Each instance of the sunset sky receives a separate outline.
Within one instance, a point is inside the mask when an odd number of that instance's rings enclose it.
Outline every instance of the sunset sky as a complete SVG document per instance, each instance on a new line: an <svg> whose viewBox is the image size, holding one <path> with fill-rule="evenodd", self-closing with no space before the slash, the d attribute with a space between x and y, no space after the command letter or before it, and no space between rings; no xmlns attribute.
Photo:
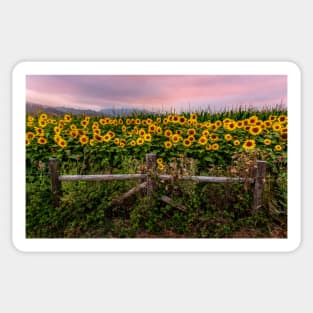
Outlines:
<svg viewBox="0 0 313 313"><path fill-rule="evenodd" d="M28 75L26 81L26 98L27 102L53 106L64 106L77 108L98 110L108 108L143 108L153 111L167 111L174 110L178 112L192 110L204 110L210 107L210 109L216 111L238 107L238 106L259 108L282 103L287 106L287 76L279 75L75 75Z"/></svg>

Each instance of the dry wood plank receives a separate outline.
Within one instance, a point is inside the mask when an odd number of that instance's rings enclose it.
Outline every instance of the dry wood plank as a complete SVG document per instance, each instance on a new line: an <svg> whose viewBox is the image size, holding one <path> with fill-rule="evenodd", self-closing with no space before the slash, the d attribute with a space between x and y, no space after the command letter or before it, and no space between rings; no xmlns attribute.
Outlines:
<svg viewBox="0 0 313 313"><path fill-rule="evenodd" d="M163 195L162 197L161 195L161 200L166 203L172 206L185 213L187 213L187 211L186 207L180 204L173 201L170 197Z"/></svg>
<svg viewBox="0 0 313 313"><path fill-rule="evenodd" d="M117 199L112 200L112 204L116 204L120 203L137 192L145 188L146 188L146 182L144 182L134 187L125 193L123 194Z"/></svg>
<svg viewBox="0 0 313 313"><path fill-rule="evenodd" d="M153 199L155 187L155 184L152 177L155 173L156 165L156 158L157 160L156 154L148 153L150 154L146 154L146 164L147 172L146 185L147 203L146 202L147 208L151 208L152 206Z"/></svg>
<svg viewBox="0 0 313 313"><path fill-rule="evenodd" d="M59 176L59 180L62 181L76 181L80 180L87 181L106 181L121 180L140 179L145 178L148 176L145 174L101 174L97 175L67 175Z"/></svg>
<svg viewBox="0 0 313 313"><path fill-rule="evenodd" d="M257 211L255 210L259 210L262 207L263 203L263 194L265 182L266 172L266 162L264 161L260 161L258 160L255 167L254 172L254 177L255 181L254 185L253 196L252 210Z"/></svg>
<svg viewBox="0 0 313 313"><path fill-rule="evenodd" d="M254 179L250 178L232 177L224 177L204 176L180 176L182 177L178 177L178 179L183 180L190 180L198 182L205 182L220 183L239 182L254 182ZM172 176L170 175L159 175L159 179L164 180L168 180L172 179Z"/></svg>
<svg viewBox="0 0 313 313"><path fill-rule="evenodd" d="M61 190L61 183L59 179L60 169L60 163L58 159L54 158L50 158L48 161L48 165L51 177L51 187L52 197L53 203L55 207L59 207L60 203L60 199L62 191Z"/></svg>

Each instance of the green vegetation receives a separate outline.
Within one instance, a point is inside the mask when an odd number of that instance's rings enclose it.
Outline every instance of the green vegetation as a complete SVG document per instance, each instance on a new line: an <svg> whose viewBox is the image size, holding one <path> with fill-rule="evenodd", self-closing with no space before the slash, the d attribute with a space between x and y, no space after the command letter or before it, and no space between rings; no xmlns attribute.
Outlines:
<svg viewBox="0 0 313 313"><path fill-rule="evenodd" d="M35 116L26 115L26 230L28 238L74 238L185 237L190 238L287 237L287 116L285 111L273 110L259 112L245 111L210 114L205 112L180 114L143 114L115 117L76 116L67 114L61 117L52 116L42 113ZM48 162L49 158L55 157L61 161L61 174L95 174L146 173L145 158L146 153L155 153L158 158L154 177L155 191L152 204L148 205L145 189L117 204L113 201L141 182L134 181L86 182L62 182L62 195L59 208L53 207ZM250 178L256 159L267 161L267 171L263 207L256 212L251 209L252 187L250 183L199 183L191 181L184 181L178 178L188 175L225 176ZM155 174L171 174L171 180L158 180ZM165 195L172 199L171 204L166 204L160 198Z"/></svg>

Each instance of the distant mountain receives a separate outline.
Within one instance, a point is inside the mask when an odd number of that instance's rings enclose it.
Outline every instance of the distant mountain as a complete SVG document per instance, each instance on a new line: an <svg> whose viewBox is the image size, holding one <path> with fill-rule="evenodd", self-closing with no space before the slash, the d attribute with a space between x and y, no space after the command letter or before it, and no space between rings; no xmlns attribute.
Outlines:
<svg viewBox="0 0 313 313"><path fill-rule="evenodd" d="M130 115L133 113L151 113L150 111L144 110L133 109L125 108L108 108L98 111L87 109L77 109L63 106L59 107L55 107L33 103L28 102L26 105L26 112L30 114L37 114L43 112L52 115L63 115L67 113L75 115L79 115L102 116L115 116Z"/></svg>

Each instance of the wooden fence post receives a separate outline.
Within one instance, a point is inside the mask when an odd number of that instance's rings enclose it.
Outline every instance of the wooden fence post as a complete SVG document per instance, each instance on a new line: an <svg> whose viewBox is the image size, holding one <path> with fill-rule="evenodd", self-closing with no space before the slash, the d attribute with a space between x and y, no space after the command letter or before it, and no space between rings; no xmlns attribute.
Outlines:
<svg viewBox="0 0 313 313"><path fill-rule="evenodd" d="M156 155L151 153L150 154L146 154L146 160L147 176L146 183L147 201L147 207L150 208L152 207L152 203L154 191L155 188L152 175L156 168Z"/></svg>
<svg viewBox="0 0 313 313"><path fill-rule="evenodd" d="M53 203L55 207L59 207L60 203L61 189L61 182L59 179L60 171L60 167L59 160L55 158L50 158L48 162L51 178L51 188Z"/></svg>
<svg viewBox="0 0 313 313"><path fill-rule="evenodd" d="M266 172L266 162L257 160L256 162L256 166L254 172L254 180L253 199L252 210L254 211L258 210L262 207L263 203L263 194L265 182Z"/></svg>

